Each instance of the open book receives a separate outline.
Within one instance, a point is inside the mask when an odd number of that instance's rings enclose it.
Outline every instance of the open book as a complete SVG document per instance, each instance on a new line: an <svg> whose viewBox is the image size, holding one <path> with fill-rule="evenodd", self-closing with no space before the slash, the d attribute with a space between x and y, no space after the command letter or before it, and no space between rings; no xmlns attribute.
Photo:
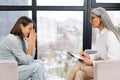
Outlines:
<svg viewBox="0 0 120 80"><path fill-rule="evenodd" d="M69 55L81 61L83 61L83 58L81 57L79 57L81 56L73 53L68 52Z"/></svg>

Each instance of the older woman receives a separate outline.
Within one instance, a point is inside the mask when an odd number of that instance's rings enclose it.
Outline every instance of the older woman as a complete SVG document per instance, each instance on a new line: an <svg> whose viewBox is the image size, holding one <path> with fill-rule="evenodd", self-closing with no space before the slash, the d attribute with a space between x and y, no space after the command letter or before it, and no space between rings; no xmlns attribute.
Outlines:
<svg viewBox="0 0 120 80"><path fill-rule="evenodd" d="M120 59L120 54L117 52L120 52L120 33L115 29L111 20L105 9L101 7L97 7L99 8L95 8L91 10L91 16L90 14L91 19L90 22L93 28L97 28L99 31L99 32L96 39L97 49L97 51L98 53L94 55L90 56L86 53L83 52L81 56L82 57L85 59L82 61L77 61L73 68L72 69L69 73L67 79L68 80L90 80L88 79L93 78L93 70L94 60L108 60L113 59L115 60Z"/></svg>
<svg viewBox="0 0 120 80"><path fill-rule="evenodd" d="M11 33L7 35L0 43L0 60L13 60L17 61L18 65L18 74L19 80L27 80L30 76L32 79L33 80L45 80L44 69L44 68L41 62L37 60L34 60L35 50L36 38L35 25L34 21L25 16L23 16L19 18L10 32Z"/></svg>

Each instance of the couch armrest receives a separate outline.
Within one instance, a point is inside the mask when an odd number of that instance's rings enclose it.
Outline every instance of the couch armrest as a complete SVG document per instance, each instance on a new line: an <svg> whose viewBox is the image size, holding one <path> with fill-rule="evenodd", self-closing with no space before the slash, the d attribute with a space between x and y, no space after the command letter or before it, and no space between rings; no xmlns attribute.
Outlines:
<svg viewBox="0 0 120 80"><path fill-rule="evenodd" d="M120 74L119 76L120 72L120 69L119 71L120 67L120 60L101 60L99 61L95 61L94 63L94 67L93 65L94 69L94 80L120 80Z"/></svg>
<svg viewBox="0 0 120 80"><path fill-rule="evenodd" d="M3 80L18 80L18 76L17 63L16 61L0 60L0 79Z"/></svg>

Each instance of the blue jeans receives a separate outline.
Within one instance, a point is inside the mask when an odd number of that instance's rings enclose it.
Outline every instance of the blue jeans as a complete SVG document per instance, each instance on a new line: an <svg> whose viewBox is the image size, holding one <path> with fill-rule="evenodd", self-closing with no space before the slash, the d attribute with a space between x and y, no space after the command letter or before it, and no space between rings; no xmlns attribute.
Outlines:
<svg viewBox="0 0 120 80"><path fill-rule="evenodd" d="M27 79L31 77L32 79L33 80L45 80L44 68L42 62L38 60L34 60L31 64L27 65L24 65L18 66L18 80L29 80Z"/></svg>

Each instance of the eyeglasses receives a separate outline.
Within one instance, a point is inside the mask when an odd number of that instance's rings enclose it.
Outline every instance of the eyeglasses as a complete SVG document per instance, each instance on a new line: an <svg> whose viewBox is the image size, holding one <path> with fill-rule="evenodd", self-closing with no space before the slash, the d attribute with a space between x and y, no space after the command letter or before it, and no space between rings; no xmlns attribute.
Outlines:
<svg viewBox="0 0 120 80"><path fill-rule="evenodd" d="M99 18L97 17L90 17L90 20L94 20L95 18Z"/></svg>
<svg viewBox="0 0 120 80"><path fill-rule="evenodd" d="M101 18L101 16L97 16L95 17L92 16L91 15L90 20L94 20L96 18Z"/></svg>

